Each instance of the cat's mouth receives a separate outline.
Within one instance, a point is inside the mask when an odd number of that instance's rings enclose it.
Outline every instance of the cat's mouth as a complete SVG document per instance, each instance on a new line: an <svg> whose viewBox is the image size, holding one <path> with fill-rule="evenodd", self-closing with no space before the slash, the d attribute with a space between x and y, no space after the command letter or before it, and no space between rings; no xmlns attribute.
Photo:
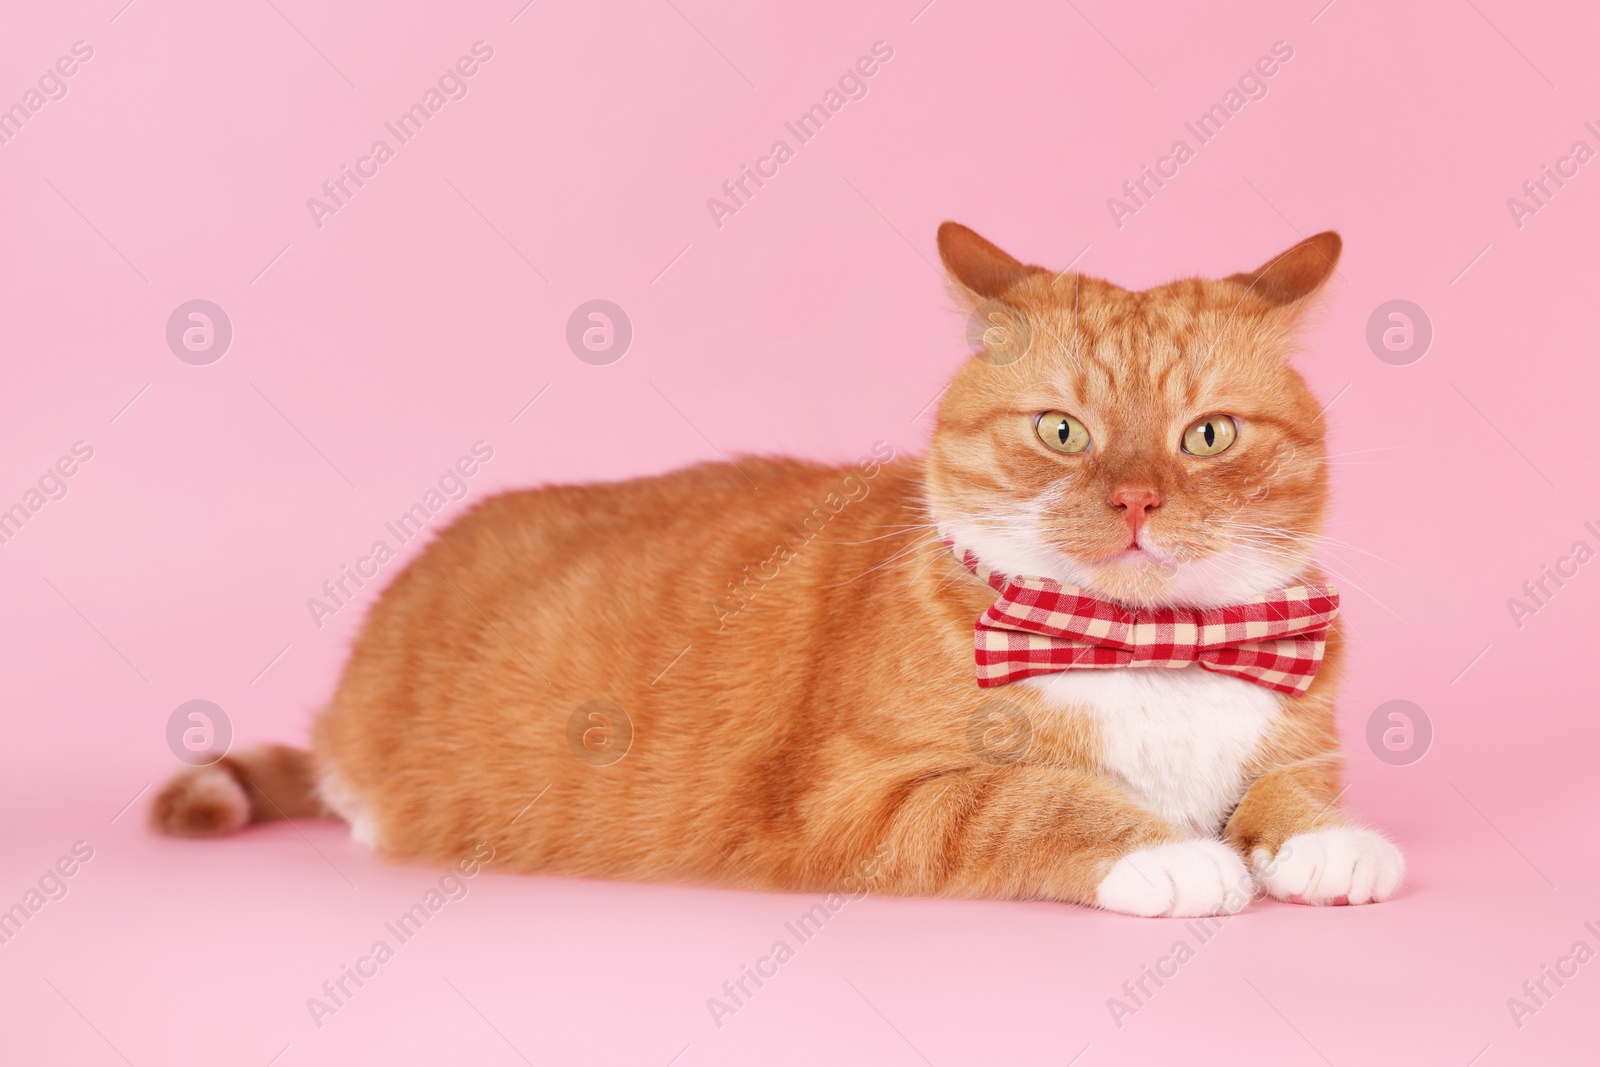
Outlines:
<svg viewBox="0 0 1600 1067"><path fill-rule="evenodd" d="M1154 564L1166 565L1171 562L1172 556L1151 542L1146 533L1141 530L1125 547L1102 560L1102 564L1139 566Z"/></svg>

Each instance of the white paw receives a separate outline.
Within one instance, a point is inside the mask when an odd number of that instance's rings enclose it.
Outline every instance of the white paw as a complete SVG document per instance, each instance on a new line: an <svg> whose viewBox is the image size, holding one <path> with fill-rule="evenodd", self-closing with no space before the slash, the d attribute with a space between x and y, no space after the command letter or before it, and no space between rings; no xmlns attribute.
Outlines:
<svg viewBox="0 0 1600 1067"><path fill-rule="evenodd" d="M1096 903L1103 909L1142 916L1200 916L1239 911L1251 898L1254 885L1241 859L1233 849L1217 840L1195 839L1143 849L1121 857L1097 888Z"/></svg>
<svg viewBox="0 0 1600 1067"><path fill-rule="evenodd" d="M1376 831L1353 827L1330 827L1296 835L1285 841L1274 858L1260 848L1251 856L1255 874L1264 888L1277 899L1306 904L1363 904L1387 900L1398 890L1404 875L1404 859L1399 849Z"/></svg>

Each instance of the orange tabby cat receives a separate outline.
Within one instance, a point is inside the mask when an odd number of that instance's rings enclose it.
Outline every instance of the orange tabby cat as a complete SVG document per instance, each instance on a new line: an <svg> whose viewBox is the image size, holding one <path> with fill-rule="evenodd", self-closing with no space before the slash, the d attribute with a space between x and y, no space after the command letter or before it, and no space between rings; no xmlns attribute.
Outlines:
<svg viewBox="0 0 1600 1067"><path fill-rule="evenodd" d="M879 893L1063 900L1141 915L1199 915L1237 908L1256 889L1303 903L1363 903L1391 897L1403 877L1399 850L1341 815L1334 695L1340 639L1330 630L1322 668L1303 695L1291 695L1198 665L1057 671L985 690L974 677L974 622L997 594L946 542L998 573L1050 579L1133 609L1227 606L1320 578L1312 558L1328 495L1320 407L1289 362L1299 317L1333 270L1342 244L1333 232L1309 238L1254 272L1133 292L1091 278L1023 265L967 228L946 222L937 239L956 292L984 317L983 348L961 368L942 400L928 457L896 460L887 448L844 470L791 460L741 459L628 482L509 493L486 501L448 529L393 582L366 620L334 699L315 724L312 752L270 746L179 775L154 802L153 825L169 834L208 837L274 818L338 814L363 843L394 859L445 864L490 842L497 869L806 891L851 889L866 870Z"/></svg>

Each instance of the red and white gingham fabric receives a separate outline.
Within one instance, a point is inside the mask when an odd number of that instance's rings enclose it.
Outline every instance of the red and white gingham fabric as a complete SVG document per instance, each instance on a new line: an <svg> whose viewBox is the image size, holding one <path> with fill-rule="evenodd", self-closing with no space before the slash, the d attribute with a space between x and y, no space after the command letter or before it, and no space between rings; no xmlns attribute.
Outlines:
<svg viewBox="0 0 1600 1067"><path fill-rule="evenodd" d="M1334 586L1319 584L1293 586L1254 600L1218 608L1131 608L1091 596L1079 588L1042 578L1010 577L985 569L971 552L952 546L959 559L1001 594L976 622L975 659L979 687L995 687L1035 675L1087 668L1145 667L1180 668L1196 663L1207 670L1234 675L1279 692L1297 696L1309 687L1324 655L1328 627L1337 614L1339 596Z"/></svg>

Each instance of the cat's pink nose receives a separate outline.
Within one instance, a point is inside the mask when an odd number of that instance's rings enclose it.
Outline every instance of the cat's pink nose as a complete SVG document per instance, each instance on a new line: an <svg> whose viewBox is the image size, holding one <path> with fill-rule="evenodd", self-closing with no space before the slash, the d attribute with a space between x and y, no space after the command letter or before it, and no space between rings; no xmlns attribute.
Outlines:
<svg viewBox="0 0 1600 1067"><path fill-rule="evenodd" d="M1136 539L1141 528L1148 517L1148 512L1160 506L1161 498L1159 494L1153 487L1141 485L1128 485L1120 487L1112 494L1111 501L1112 505L1123 512L1123 516L1128 525L1131 537Z"/></svg>

